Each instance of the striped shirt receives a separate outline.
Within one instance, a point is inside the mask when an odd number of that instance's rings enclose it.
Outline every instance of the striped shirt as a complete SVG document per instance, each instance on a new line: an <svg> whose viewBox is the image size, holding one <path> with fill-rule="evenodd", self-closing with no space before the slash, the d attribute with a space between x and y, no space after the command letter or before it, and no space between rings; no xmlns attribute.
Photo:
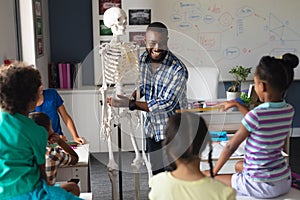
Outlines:
<svg viewBox="0 0 300 200"><path fill-rule="evenodd" d="M146 50L140 57L140 69L141 75L140 79L141 81L140 90L141 96L144 96L146 101L148 105L149 110L146 114L145 124L144 124L147 137L154 137L155 141L160 141L165 138L163 133L165 125L170 116L174 114L176 110L186 108L187 104L186 92L187 88L188 72L186 66L173 54L169 50L165 58L160 65L153 74L151 71L151 67L149 54Z"/></svg>
<svg viewBox="0 0 300 200"><path fill-rule="evenodd" d="M284 101L280 102L270 102L264 103L252 110L248 112L242 120L242 123L250 133L246 141L244 163L244 171L248 173L252 177L254 181L261 182L271 182L281 180L288 177L290 174L290 170L288 165L281 153L286 137L288 137L293 119L294 111L293 107Z"/></svg>

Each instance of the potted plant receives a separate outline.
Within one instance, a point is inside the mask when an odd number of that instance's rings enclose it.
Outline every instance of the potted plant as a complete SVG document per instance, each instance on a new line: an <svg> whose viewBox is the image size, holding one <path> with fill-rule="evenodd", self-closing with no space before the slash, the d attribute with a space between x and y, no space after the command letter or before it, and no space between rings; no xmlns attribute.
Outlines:
<svg viewBox="0 0 300 200"><path fill-rule="evenodd" d="M227 95L227 100L231 100L236 98L240 96L240 86L242 81L245 81L248 76L251 72L251 67L235 66L228 72L233 75L234 79L231 86L228 88L226 93Z"/></svg>

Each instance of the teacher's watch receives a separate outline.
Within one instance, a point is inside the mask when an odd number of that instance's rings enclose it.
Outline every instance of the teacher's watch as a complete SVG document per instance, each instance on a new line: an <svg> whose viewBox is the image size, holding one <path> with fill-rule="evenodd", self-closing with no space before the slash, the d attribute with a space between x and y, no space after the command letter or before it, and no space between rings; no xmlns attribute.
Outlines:
<svg viewBox="0 0 300 200"><path fill-rule="evenodd" d="M133 111L133 110L137 109L136 102L136 100L135 99L131 99L130 101L129 99L129 110Z"/></svg>

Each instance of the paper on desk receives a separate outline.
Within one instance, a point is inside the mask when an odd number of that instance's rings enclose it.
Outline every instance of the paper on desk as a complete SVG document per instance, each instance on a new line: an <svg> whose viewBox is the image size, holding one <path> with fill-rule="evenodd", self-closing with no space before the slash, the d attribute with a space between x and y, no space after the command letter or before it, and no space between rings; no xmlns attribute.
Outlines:
<svg viewBox="0 0 300 200"><path fill-rule="evenodd" d="M213 143L212 145L213 149L212 156L213 159L218 159L220 157L221 153L225 146L228 141L220 141L222 142ZM231 157L239 157L244 155L245 151L244 149L245 145L245 141L243 141L235 152ZM205 149L202 153L201 155L201 159L208 159L209 149L209 145L207 145Z"/></svg>

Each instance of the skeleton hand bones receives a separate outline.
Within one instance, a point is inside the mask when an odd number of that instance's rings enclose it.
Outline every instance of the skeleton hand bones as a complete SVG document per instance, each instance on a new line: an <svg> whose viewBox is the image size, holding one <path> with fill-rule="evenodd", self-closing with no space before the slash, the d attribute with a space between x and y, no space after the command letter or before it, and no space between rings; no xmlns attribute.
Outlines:
<svg viewBox="0 0 300 200"><path fill-rule="evenodd" d="M117 97L107 97L107 102L110 106L115 107L128 107L129 105L129 98L125 96L121 95L117 95Z"/></svg>

